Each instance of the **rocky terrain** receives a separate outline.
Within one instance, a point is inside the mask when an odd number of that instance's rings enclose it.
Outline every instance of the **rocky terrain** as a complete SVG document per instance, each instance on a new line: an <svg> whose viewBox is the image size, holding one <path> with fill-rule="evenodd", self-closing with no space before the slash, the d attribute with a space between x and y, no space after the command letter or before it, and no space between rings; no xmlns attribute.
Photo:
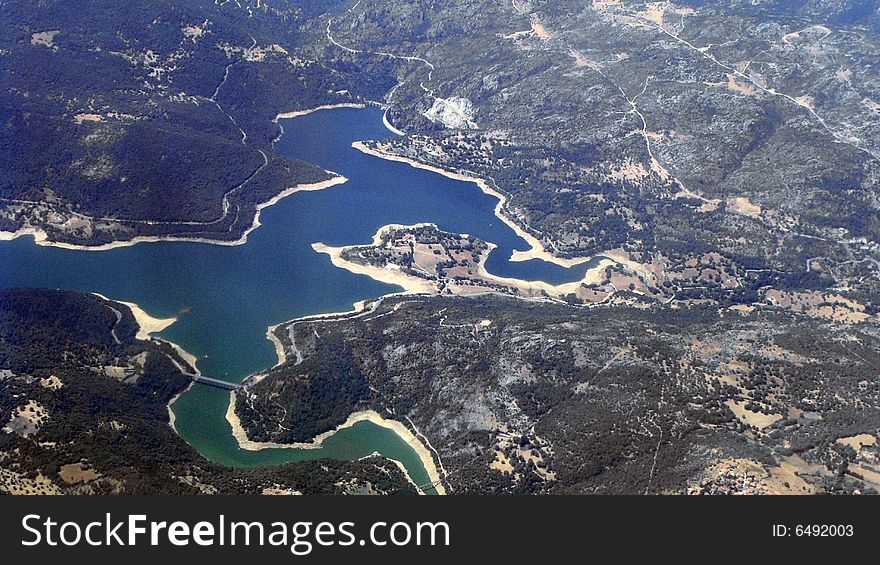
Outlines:
<svg viewBox="0 0 880 565"><path fill-rule="evenodd" d="M558 289L488 278L481 268L492 243L411 225L351 248L322 250L358 269L392 271L430 295L386 298L352 317L285 323L274 330L289 359L239 392L238 414L252 440L286 442L308 439L341 423L351 412L369 407L429 438L450 493L864 493L878 490L878 316L880 302L880 4L865 0L579 1L517 0L151 1L120 11L115 3L97 0L79 8L60 1L2 3L0 39L0 232L36 233L52 242L92 246L147 236L241 241L261 204L293 185L327 181L334 173L276 154L277 114L337 103L377 103L388 107L387 120L404 134L389 141L363 140L362 149L476 178L504 198L501 212L559 262L603 261L584 279ZM336 492L354 475L362 488L388 493L402 487L379 461L253 471L221 469L202 460L166 426L164 404L186 384L165 345L133 341L128 314L115 327L107 305L94 298L6 293L0 354L6 434L0 434L5 490L185 491L254 492L268 488ZM120 463L90 442L123 436L133 429L170 453L147 461L132 438L133 462ZM42 318L61 297L90 314L49 325ZM141 407L127 424L114 412L119 394Z"/></svg>
<svg viewBox="0 0 880 565"><path fill-rule="evenodd" d="M169 424L168 403L189 386L192 370L168 343L136 339L138 325L127 306L71 291L0 290L0 494L308 494L415 493L414 489L395 464L380 457L351 462L326 460L255 469L230 469L207 461L177 435Z"/></svg>
<svg viewBox="0 0 880 565"><path fill-rule="evenodd" d="M809 3L797 8L786 2L648 2L613 0L586 2L411 2L390 0L315 4L292 2L147 2L125 16L97 1L77 11L60 2L45 2L35 11L13 1L2 8L13 25L2 39L0 59L9 86L3 93L6 184L2 189L5 230L38 227L55 240L91 244L146 235L172 235L234 240L250 225L254 206L291 185L327 178L323 170L278 156L270 146L280 130L271 122L277 113L331 103L372 100L390 103L390 121L408 134L386 150L452 169L471 170L511 197L506 212L560 256L587 256L621 247L637 251L691 254L717 250L741 262L791 271L820 255L836 263L865 260L876 253L880 103L877 99L877 9L863 2Z"/></svg>
<svg viewBox="0 0 880 565"><path fill-rule="evenodd" d="M539 281L527 281L496 276L486 270L484 265L494 246L472 236L442 231L433 223L409 226L389 225L379 230L371 244L332 248L319 243L313 246L317 251L329 254L336 266L402 287L409 293L459 295L476 295L494 292L529 298L549 298L575 305L623 305L660 303L680 305L715 304L748 312L760 308L780 310L846 323L878 322L876 308L861 303L848 295L863 296L844 285L831 286L833 280L811 272L816 265L821 272L823 263L818 259L809 260L810 271L805 275L787 276L781 273L743 269L719 253L710 253L684 260L658 254L650 263L639 262L647 255L616 250L602 255L587 265L582 279L555 285Z"/></svg>
<svg viewBox="0 0 880 565"><path fill-rule="evenodd" d="M473 236L452 233L441 230L434 224L421 224L412 226L389 225L383 228L377 233L372 245L335 248L319 245L314 246L317 250L330 254L340 267L367 274L377 279L400 285L412 292L444 294L469 295L491 292L505 292L524 296L541 295L538 282L534 288L513 279L507 280L491 275L482 267L493 246Z"/></svg>
<svg viewBox="0 0 880 565"><path fill-rule="evenodd" d="M353 411L370 408L410 426L431 441L450 494L477 493L870 493L880 488L877 437L880 430L879 335L875 324L857 326L764 308L749 311L708 305L587 308L498 296L475 297L388 297L359 315L329 320L298 321L275 329L290 360L257 379L239 393L238 412L250 437L259 441L296 442L339 424Z"/></svg>
<svg viewBox="0 0 880 565"><path fill-rule="evenodd" d="M775 272L784 277L826 278L822 285L869 293L871 305L877 302L878 172L880 168L880 108L877 104L877 10L857 2L835 3L836 10L774 2L652 3L630 1L445 3L423 7L366 1L335 17L328 29L334 44L323 51L331 56L337 44L364 52L413 56L389 99L391 123L410 134L386 143L366 143L369 148L480 177L509 197L504 212L559 257L588 257L619 251L633 254L645 265L664 258L681 265L717 252L737 270ZM452 101L447 112L436 112L438 100ZM836 273L858 270L857 281ZM337 57L355 57L344 49Z"/></svg>
<svg viewBox="0 0 880 565"><path fill-rule="evenodd" d="M364 147L479 177L508 198L502 212L560 258L618 254L648 267L664 261L673 271L717 256L753 292L766 286L765 272L782 281L781 292L835 289L869 310L878 304L880 136L877 7L856 1L795 5L785 2L649 2L613 0L586 2L410 2L394 0L320 3L147 2L124 16L96 1L83 11L48 1L32 11L16 1L1 8L13 25L0 40L0 62L9 86L2 94L5 185L0 186L0 229L37 230L53 241L92 245L145 236L166 236L236 241L251 227L257 205L293 185L328 180L333 174L279 155L271 147L280 130L273 120L278 113L336 103L388 103L390 122L407 134L383 145L366 140Z"/></svg>
<svg viewBox="0 0 880 565"><path fill-rule="evenodd" d="M302 41L297 25L320 14L320 8L297 3L225 2L202 0L140 2L121 8L116 2L97 0L75 5L55 0L46 2L11 2L0 5L0 18L9 23L0 34L0 70L4 85L0 93L0 169L0 231L34 231L50 241L91 246L146 237L203 238L227 242L240 240L253 223L257 206L292 186L324 181L334 176L316 166L279 155L271 146L282 130L274 121L278 113L379 96L394 85L390 78L366 64L333 70L297 54ZM320 3L329 10L336 3Z"/></svg>

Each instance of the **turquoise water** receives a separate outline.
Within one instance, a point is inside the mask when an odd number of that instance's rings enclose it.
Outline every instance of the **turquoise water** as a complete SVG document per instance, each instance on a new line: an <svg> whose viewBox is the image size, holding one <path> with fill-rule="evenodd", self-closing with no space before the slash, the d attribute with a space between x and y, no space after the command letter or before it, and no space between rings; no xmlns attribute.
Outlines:
<svg viewBox="0 0 880 565"><path fill-rule="evenodd" d="M527 250L527 244L493 214L497 199L483 193L474 183L452 180L434 173L363 154L349 146L356 140L389 138L380 110L339 108L281 121L286 132L276 146L279 152L319 164L348 178L348 182L325 190L295 194L262 211L260 227L249 235L246 245L228 246L181 242L146 243L99 252L69 250L37 246L29 236L0 243L0 287L62 288L101 293L113 299L135 302L154 317L178 316L178 321L160 334L198 357L198 368L207 376L235 381L276 364L275 351L265 335L268 326L309 314L350 310L354 302L380 296L400 289L333 267L328 257L310 249L315 241L335 246L368 243L379 227L392 223L434 222L442 229L472 234L498 245L485 266L497 275L557 283L582 278L587 265L568 270L539 260L513 264L509 259L513 249ZM376 451L403 462L417 485L429 480L414 450L394 433L365 421L334 435L317 450L276 449L251 452L239 449L225 418L229 392L198 385L173 404L178 432L209 459L232 466L253 466L324 457L353 459Z"/></svg>

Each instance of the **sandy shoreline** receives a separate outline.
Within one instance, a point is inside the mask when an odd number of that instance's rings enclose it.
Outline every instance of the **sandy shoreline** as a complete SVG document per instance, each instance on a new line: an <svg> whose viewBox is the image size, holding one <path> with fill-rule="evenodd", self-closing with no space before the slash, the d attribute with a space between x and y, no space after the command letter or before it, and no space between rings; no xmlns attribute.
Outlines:
<svg viewBox="0 0 880 565"><path fill-rule="evenodd" d="M179 433L177 430L175 425L176 421L176 416L172 408L173 404L182 396L191 390L194 385L195 385L195 381L193 381L182 391L170 399L167 405L167 410L169 418L169 425L175 433Z"/></svg>
<svg viewBox="0 0 880 565"><path fill-rule="evenodd" d="M152 316L147 313L138 305L132 302L128 302L117 300L113 301L129 307L139 326L136 338L140 340L148 340L151 333L157 333L162 331L177 321L177 317L165 318L157 318Z"/></svg>
<svg viewBox="0 0 880 565"><path fill-rule="evenodd" d="M327 254L334 266L356 274L363 274L379 282L396 285L404 288L403 294L437 294L437 281L432 281L406 273L396 265L389 265L382 267L361 264L346 260L341 256L344 251L359 247L381 245L381 237L388 231L398 229L411 229L429 226L437 227L433 224L420 223L411 225L389 224L381 227L375 234L371 243L339 247L333 247L318 243L311 245L316 252ZM477 277L487 281L516 288L523 292L532 293L543 291L555 297L577 292L582 284L590 285L600 283L604 277L605 268L617 263L615 259L603 257L596 266L588 270L582 279L566 283L555 285L541 281L529 281L495 275L487 271L485 267L488 256L498 246L487 241L488 249L483 260L477 264Z"/></svg>
<svg viewBox="0 0 880 565"><path fill-rule="evenodd" d="M236 246L245 244L251 232L261 226L260 219L260 214L262 210L277 203L284 198L299 192L315 191L324 189L347 182L347 178L332 172L328 171L333 177L324 181L313 183L304 183L284 190L269 200L256 205L254 218L251 224L237 240L229 241L206 238L168 235L158 236L138 236L129 240L119 241L93 246L89 246L49 241L46 232L40 229L32 227L23 228L14 232L0 231L0 241L9 241L24 236L33 235L37 245L80 251L103 251L132 246L142 243L159 242L172 242L203 243L224 246Z"/></svg>
<svg viewBox="0 0 880 565"><path fill-rule="evenodd" d="M151 334L160 332L177 321L177 317L167 318L157 318L150 315L135 303L111 299L99 293L91 293L107 301L125 305L130 309L138 325L137 339L145 341L151 339ZM198 369L196 356L188 352L177 344L163 338L152 338L166 343L172 347L178 355L190 365L197 376L201 374ZM169 417L169 424L176 433L175 422L175 415L171 407L175 401L192 388L194 381L182 391L170 399L167 405L167 409Z"/></svg>
<svg viewBox="0 0 880 565"><path fill-rule="evenodd" d="M369 147L362 142L357 141L352 143L352 147L364 153L384 159L408 164L415 168L427 170L455 180L473 182L485 193L499 199L494 211L497 217L511 228L514 232L528 243L531 248L527 251L514 251L511 261L524 261L532 259L539 259L559 265L566 268L589 261L590 258L567 259L556 257L546 250L542 242L526 231L509 217L504 214L504 207L508 200L506 196L494 189L484 180L480 178L450 171L435 166L422 163L410 158L383 152Z"/></svg>
<svg viewBox="0 0 880 565"><path fill-rule="evenodd" d="M362 103L340 103L336 104L328 104L319 106L309 109L279 113L274 120L283 119L288 119L307 115L318 111L341 108L356 108L361 109L366 107L366 104Z"/></svg>
<svg viewBox="0 0 880 565"><path fill-rule="evenodd" d="M582 279L566 283L555 285L542 281L528 281L494 275L486 270L485 261L481 261L477 266L477 272L478 276L490 281L515 287L525 291L543 291L552 296L557 297L577 292L582 285L591 285L598 284L603 280L605 268L617 264L614 260L602 256L597 265L587 271ZM489 242L489 253L497 247ZM541 259L541 257L529 257Z"/></svg>
<svg viewBox="0 0 880 565"><path fill-rule="evenodd" d="M440 481L440 476L430 451L405 425L398 421L385 419L378 413L372 410L366 410L352 413L344 423L331 430L320 434L308 442L282 443L252 441L247 436L235 411L237 395L234 391L230 393L230 402L227 411L226 418L232 427L232 433L242 450L257 451L265 449L320 449L324 441L339 431L348 428L361 421L368 421L376 425L392 430L415 450L431 481L439 494L445 494L445 490Z"/></svg>
<svg viewBox="0 0 880 565"><path fill-rule="evenodd" d="M147 313L137 303L109 299L101 295L97 295L107 300L125 305L130 309L138 324L139 329L135 337L140 340L148 340L152 338L166 343L173 348L178 355L188 363L196 374L200 374L197 365L197 357L185 350L177 344L166 339L151 336L152 334L161 332L173 324L177 321L177 317L165 318L157 318Z"/></svg>
<svg viewBox="0 0 880 565"><path fill-rule="evenodd" d="M24 236L33 236L37 245L80 251L103 251L152 242L186 242L230 246L241 245L247 242L248 233L260 226L260 211L297 192L320 190L346 182L347 178L328 171L333 177L322 182L302 184L286 189L267 201L256 205L253 221L238 240L230 241L219 240L207 238L168 235L158 236L140 236L124 241L117 241L95 246L91 246L49 241L46 231L30 226L14 231L0 231L0 241L9 241ZM407 426L398 421L386 419L376 412L371 410L352 413L344 423L333 430L321 434L308 443L296 444L274 444L253 442L248 439L234 411L236 394L231 392L231 400L225 416L232 426L234 436L243 449L256 450L268 448L300 448L311 449L320 448L323 441L337 431L350 427L359 421L368 421L392 431L414 448L438 493L446 494L431 452ZM137 339L150 339L150 334L162 331L175 322L178 318L157 318L149 315L136 303L117 301L100 295L102 299L127 305L138 323ZM344 107L365 108L366 104L354 103L343 103L334 105L325 105L306 110L278 114L275 120L298 117L320 110ZM335 318L341 316L366 312L368 303L361 301L354 304L354 309L350 312L312 315L300 319ZM286 352L282 343L273 335L277 325L269 328L267 336L274 344L279 366L286 361ZM162 340L167 343L199 374L196 357L173 342ZM175 416L171 407L175 401L192 388L192 382L186 389L171 399L168 404L169 424L175 430ZM397 135L405 134L394 127L387 120L387 108L382 120L385 127ZM499 196L480 180L477 184L486 192ZM388 458L404 470L401 462ZM442 174L450 177L450 173L437 169ZM400 293L390 293L382 297L393 296ZM412 478L405 472L408 479L412 482ZM498 210L504 201L500 201Z"/></svg>
<svg viewBox="0 0 880 565"><path fill-rule="evenodd" d="M432 455L433 448L428 440L416 427L408 417L407 419L415 433L404 424L398 421L386 419L372 409L354 413L341 425L317 436L310 441L285 444L270 442L257 442L249 439L235 411L237 392L232 390L226 414L226 418L232 429L232 434L240 448L251 451L276 448L281 450L286 448L313 449L320 448L323 441L338 431L350 427L360 421L369 421L375 424L392 430L415 450L438 494L445 494L445 489L441 482L437 466ZM278 359L273 368L285 363L288 356L284 344L276 337L275 332L281 326L289 326L296 323L320 320L347 320L369 314L386 298L407 294L404 292L385 294L376 300L355 302L351 311L308 315L271 326L267 330L266 336L273 344ZM417 486L401 462L389 457L385 457L397 465L411 483ZM245 379L251 385L259 380L250 381L256 374ZM437 461L442 471L442 462L437 455ZM374 238L376 242L381 235L381 230Z"/></svg>
<svg viewBox="0 0 880 565"><path fill-rule="evenodd" d="M331 171L324 171L334 176L327 180L314 183L304 183L284 190L266 202L258 203L255 207L255 215L251 224L237 240L229 241L207 238L168 235L158 236L138 236L129 240L112 242L95 246L80 245L49 241L47 233L43 230L32 226L25 227L13 232L0 230L0 241L10 241L23 236L32 235L38 245L78 251L102 251L131 246L141 243L160 242L174 242L203 243L226 246L233 246L245 244L249 233L260 226L260 211L297 192L319 190L327 188L346 182L348 179ZM341 103L337 104L322 105L314 108L277 114L273 121L277 124L279 119L287 119L310 114L317 111L338 108L366 108L366 103ZM279 138L285 133L281 125Z"/></svg>
<svg viewBox="0 0 880 565"><path fill-rule="evenodd" d="M168 318L157 318L150 315L143 310L140 306L135 303L112 299L102 294L95 292L90 293L108 302L122 304L128 307L132 313L138 325L138 331L135 337L140 340L146 340L150 339L150 334L160 332L168 327L178 320L176 317Z"/></svg>
<svg viewBox="0 0 880 565"><path fill-rule="evenodd" d="M331 247L321 243L315 243L311 246L316 252L328 255L335 267L340 268L355 274L361 274L369 277L374 280L402 287L404 290L403 294L436 294L436 282L409 275L401 270L397 265L391 264L381 267L356 263L343 259L341 255L345 250L360 246ZM402 226L392 224L382 227L374 237L373 245L377 245L384 231Z"/></svg>
<svg viewBox="0 0 880 565"><path fill-rule="evenodd" d="M556 264L565 268L570 268L584 263L590 261L593 257L585 257L571 258L567 259L554 256L545 250L542 245L539 249L533 245L532 248L526 251L513 250L510 260L512 262L522 262L537 259ZM554 259L548 259L548 255Z"/></svg>
<svg viewBox="0 0 880 565"><path fill-rule="evenodd" d="M277 367L285 363L287 358L284 344L275 336L275 330L285 323L281 323L269 327L266 333L267 339L273 344L277 358L277 362L273 367Z"/></svg>
<svg viewBox="0 0 880 565"><path fill-rule="evenodd" d="M240 239L232 244L236 245L246 244L248 235L263 224L260 223L260 215L262 210L276 204L281 200L298 192L308 192L326 189L347 182L347 178L327 170L327 172L335 175L327 180L314 183L308 183L302 184L286 189L267 201L257 205L255 215L251 226L245 231Z"/></svg>
<svg viewBox="0 0 880 565"><path fill-rule="evenodd" d="M25 227L13 232L9 231L0 231L0 241L10 241L18 238L19 237L31 235L34 236L35 242L39 245L46 245L47 235L44 231L31 227Z"/></svg>

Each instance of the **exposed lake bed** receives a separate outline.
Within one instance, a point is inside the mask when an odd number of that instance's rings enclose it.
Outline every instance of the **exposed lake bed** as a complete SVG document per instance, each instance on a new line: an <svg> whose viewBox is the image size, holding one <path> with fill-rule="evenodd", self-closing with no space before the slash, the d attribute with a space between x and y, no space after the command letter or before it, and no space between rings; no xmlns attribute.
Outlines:
<svg viewBox="0 0 880 565"><path fill-rule="evenodd" d="M344 246L369 242L383 225L430 222L447 231L472 234L496 246L484 267L494 275L511 279L548 281L555 284L582 280L590 263L569 268L539 260L517 261L535 248L497 215L500 197L477 187L472 179L454 178L366 153L352 146L356 141L381 139L389 136L380 108L331 108L280 120L287 132L275 145L280 153L318 164L337 175L333 181L305 190L291 189L261 208L261 217L240 245L219 245L196 241L156 241L106 247L99 253L84 253L78 249L43 245L28 236L0 242L0 286L58 288L100 293L114 300L132 303L154 319L178 321L157 329L156 337L172 342L190 354L201 374L236 383L281 361L278 346L266 338L266 329L295 318L324 313L350 311L353 305L398 291L399 287L335 267L328 256L316 252L312 245ZM319 440L320 447L242 449L227 418L230 392L196 385L178 398L172 406L174 427L182 437L212 461L233 466L255 466L318 458L358 459L376 452L401 463L415 485L428 485L437 481L430 453L417 437L371 417L359 417Z"/></svg>

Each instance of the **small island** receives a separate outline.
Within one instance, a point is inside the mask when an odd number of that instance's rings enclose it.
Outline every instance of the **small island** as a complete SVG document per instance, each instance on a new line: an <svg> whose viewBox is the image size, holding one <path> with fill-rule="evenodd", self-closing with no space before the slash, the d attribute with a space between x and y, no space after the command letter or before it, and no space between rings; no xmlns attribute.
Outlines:
<svg viewBox="0 0 880 565"><path fill-rule="evenodd" d="M344 247L333 253L340 261L370 269L377 279L399 284L408 290L416 290L446 294L465 295L492 291L516 294L520 292L518 287L497 281L483 269L483 263L494 246L474 236L443 231L433 224L418 224L410 226L389 225L379 229L371 245ZM322 247L319 251L328 252L332 248Z"/></svg>

